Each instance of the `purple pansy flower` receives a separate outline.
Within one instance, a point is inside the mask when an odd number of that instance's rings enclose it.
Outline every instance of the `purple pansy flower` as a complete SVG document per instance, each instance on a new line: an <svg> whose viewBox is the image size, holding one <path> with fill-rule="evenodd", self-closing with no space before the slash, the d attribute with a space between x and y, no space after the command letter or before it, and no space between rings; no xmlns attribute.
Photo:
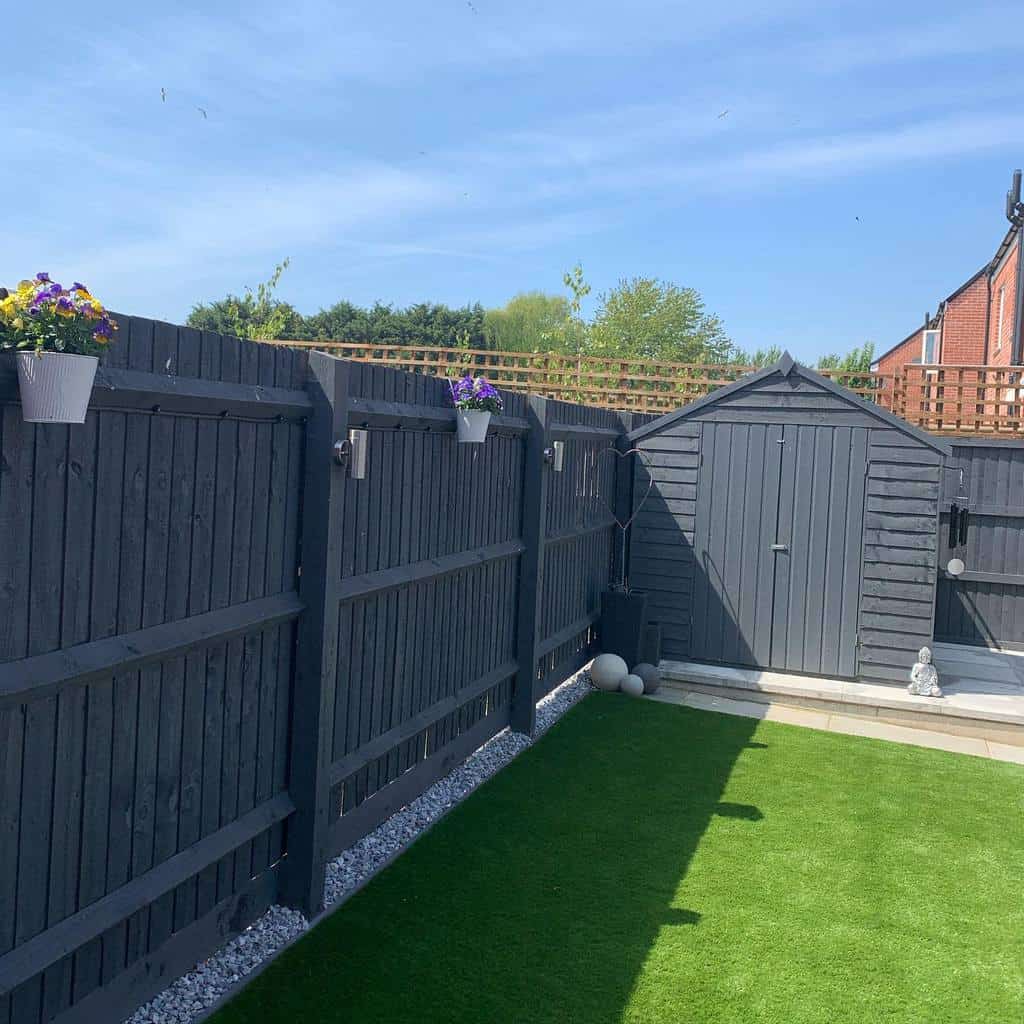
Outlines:
<svg viewBox="0 0 1024 1024"><path fill-rule="evenodd" d="M48 274L44 272L39 272L36 276L36 280L43 283L47 283L50 282L50 278Z"/></svg>
<svg viewBox="0 0 1024 1024"><path fill-rule="evenodd" d="M483 377L474 377L467 372L462 378L448 380L453 404L460 409L486 411L499 414L504 406L497 390Z"/></svg>

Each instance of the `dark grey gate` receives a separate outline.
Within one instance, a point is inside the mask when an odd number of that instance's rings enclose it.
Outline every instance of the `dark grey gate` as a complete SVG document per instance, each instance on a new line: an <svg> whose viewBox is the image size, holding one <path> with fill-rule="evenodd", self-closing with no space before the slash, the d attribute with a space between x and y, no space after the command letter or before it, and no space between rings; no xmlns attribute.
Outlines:
<svg viewBox="0 0 1024 1024"><path fill-rule="evenodd" d="M945 474L943 490L940 567L944 567L953 555L963 560L967 571L955 578L941 570L938 584L935 632L938 640L1011 649L1024 649L1024 442L993 439L977 440L958 440L954 445L950 471ZM950 544L950 510L953 503L969 511L964 543Z"/></svg>
<svg viewBox="0 0 1024 1024"><path fill-rule="evenodd" d="M698 568L692 626L693 655L702 659L785 670L847 676L856 675L856 640L867 429L796 424L749 424L715 423L702 426L702 455L708 478L698 497L694 548ZM833 508L832 492L850 496Z"/></svg>

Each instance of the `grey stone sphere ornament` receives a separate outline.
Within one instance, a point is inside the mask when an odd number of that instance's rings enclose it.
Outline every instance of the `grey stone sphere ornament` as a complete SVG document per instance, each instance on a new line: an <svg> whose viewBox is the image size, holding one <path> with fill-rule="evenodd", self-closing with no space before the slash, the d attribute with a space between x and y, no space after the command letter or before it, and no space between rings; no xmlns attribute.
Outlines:
<svg viewBox="0 0 1024 1024"><path fill-rule="evenodd" d="M937 670L932 662L932 651L926 646L920 649L918 653L918 660L911 671L910 677L911 681L907 689L910 694L931 697L941 697L942 693L939 683Z"/></svg>
<svg viewBox="0 0 1024 1024"><path fill-rule="evenodd" d="M623 658L615 654L605 653L595 658L590 669L591 680L598 689L609 691L617 691L622 680L628 673L628 666Z"/></svg>
<svg viewBox="0 0 1024 1024"><path fill-rule="evenodd" d="M621 680L620 687L622 692L631 696L638 697L644 695L644 684L642 679L638 676L634 674L628 674Z"/></svg>
<svg viewBox="0 0 1024 1024"><path fill-rule="evenodd" d="M642 680L645 694L652 694L657 692L661 681L660 672L657 667L649 663L639 663L632 669L632 674L639 677Z"/></svg>

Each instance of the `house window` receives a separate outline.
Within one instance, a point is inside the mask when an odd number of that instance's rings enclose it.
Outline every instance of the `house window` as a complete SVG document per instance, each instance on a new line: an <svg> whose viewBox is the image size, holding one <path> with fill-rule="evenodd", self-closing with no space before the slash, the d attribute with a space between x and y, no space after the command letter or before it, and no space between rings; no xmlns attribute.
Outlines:
<svg viewBox="0 0 1024 1024"><path fill-rule="evenodd" d="M996 327L996 337L995 341L994 352L996 353L1001 352L1004 334L1005 285L1000 287L998 297L998 309Z"/></svg>
<svg viewBox="0 0 1024 1024"><path fill-rule="evenodd" d="M922 352L921 361L924 364L936 364L938 360L939 330L923 330Z"/></svg>

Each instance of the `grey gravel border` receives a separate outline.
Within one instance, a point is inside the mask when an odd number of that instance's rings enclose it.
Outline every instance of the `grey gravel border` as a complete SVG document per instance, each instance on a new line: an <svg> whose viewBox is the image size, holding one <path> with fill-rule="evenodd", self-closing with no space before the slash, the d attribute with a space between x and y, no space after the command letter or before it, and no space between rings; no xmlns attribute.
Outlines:
<svg viewBox="0 0 1024 1024"><path fill-rule="evenodd" d="M328 864L324 894L326 910L320 916L328 915L478 787L532 743L527 736L506 729L494 736L442 779ZM232 941L176 981L129 1017L124 1024L199 1024L311 927L300 912L275 905ZM560 685L537 705L537 737L593 690L586 667Z"/></svg>

